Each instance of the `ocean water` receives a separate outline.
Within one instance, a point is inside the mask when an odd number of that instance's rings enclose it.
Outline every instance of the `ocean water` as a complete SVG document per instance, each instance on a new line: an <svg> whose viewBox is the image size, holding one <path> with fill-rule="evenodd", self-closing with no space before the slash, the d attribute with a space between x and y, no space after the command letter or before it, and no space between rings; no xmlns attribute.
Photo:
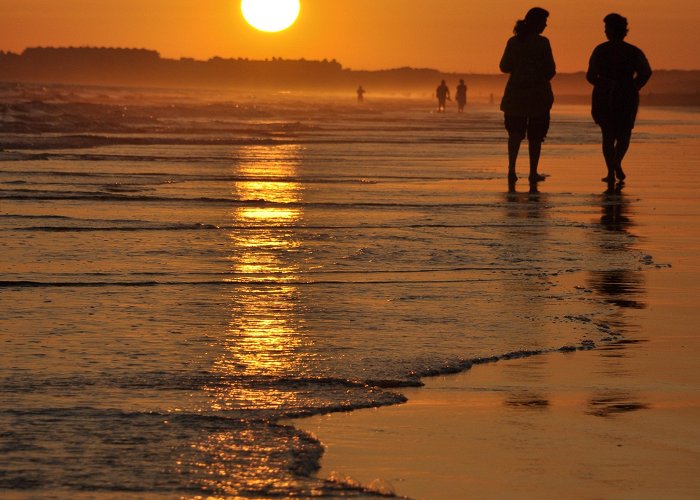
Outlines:
<svg viewBox="0 0 700 500"><path fill-rule="evenodd" d="M130 495L141 497L373 495L369 486L315 478L323 446L311 436L278 421L283 418L402 403L401 387L421 385L421 377L466 369L472 364L557 350L583 349L625 341L633 327L617 311L644 307L644 272L659 266L632 231L635 196L542 186L538 193L521 184L510 193L504 181L505 147L501 115L495 106L471 106L465 115L433 113L430 102L396 98L370 99L360 107L351 98L289 94L251 95L148 90L4 85L0 90L0 261L0 492L55 497ZM559 108L544 151L548 162L562 168L580 152L598 151L598 132L584 107ZM637 139L662 143L686 130L684 121L654 114L658 127L637 132Z"/></svg>

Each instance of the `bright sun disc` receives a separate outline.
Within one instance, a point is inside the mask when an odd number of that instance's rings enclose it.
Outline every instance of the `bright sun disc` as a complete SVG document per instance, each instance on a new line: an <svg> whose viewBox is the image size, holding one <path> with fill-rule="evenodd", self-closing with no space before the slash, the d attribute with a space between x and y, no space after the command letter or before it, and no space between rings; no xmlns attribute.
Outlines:
<svg viewBox="0 0 700 500"><path fill-rule="evenodd" d="M300 4L299 0L242 0L241 5L241 10L244 18L250 25L259 30L269 32L275 32L283 30L292 25L298 17L300 9Z"/></svg>

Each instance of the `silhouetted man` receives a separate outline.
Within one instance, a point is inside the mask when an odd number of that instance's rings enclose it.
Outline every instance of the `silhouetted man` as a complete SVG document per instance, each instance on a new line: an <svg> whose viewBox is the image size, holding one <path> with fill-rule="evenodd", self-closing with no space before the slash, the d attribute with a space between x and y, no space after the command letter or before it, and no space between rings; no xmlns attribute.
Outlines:
<svg viewBox="0 0 700 500"><path fill-rule="evenodd" d="M436 88L436 96L438 100L438 112L445 112L445 106L446 100L450 99L450 93L449 89L446 84L445 80L442 80L440 85Z"/></svg>
<svg viewBox="0 0 700 500"><path fill-rule="evenodd" d="M592 115L595 122L600 126L602 133L602 148L608 175L601 180L613 185L616 177L620 182L627 178L622 168L622 161L629 147L639 105L639 90L649 81L652 71L645 55L640 49L624 41L628 31L626 18L618 14L612 13L604 17L605 31L608 41L596 47L591 56L586 78L594 87L592 97Z"/></svg>
<svg viewBox="0 0 700 500"><path fill-rule="evenodd" d="M357 94L357 101L359 102L363 102L364 100L365 89L360 85L357 90L356 92Z"/></svg>

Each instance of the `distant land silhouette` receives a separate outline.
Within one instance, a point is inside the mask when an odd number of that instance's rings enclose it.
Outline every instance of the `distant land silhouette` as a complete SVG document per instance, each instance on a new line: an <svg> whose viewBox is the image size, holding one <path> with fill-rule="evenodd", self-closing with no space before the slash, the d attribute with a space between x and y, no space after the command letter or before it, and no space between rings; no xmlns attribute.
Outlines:
<svg viewBox="0 0 700 500"><path fill-rule="evenodd" d="M431 95L436 82L446 80L450 88L455 88L460 78L464 78L469 88L470 101L488 102L492 97L497 103L505 84L506 76L501 74L444 73L434 69L405 67L385 70L367 71L347 69L335 60L293 60L274 58L269 60L229 59L214 57L206 61L187 58L175 59L162 58L157 51L145 49L83 47L37 47L25 49L21 54L0 51L0 81L7 82L78 84L195 88L223 88L237 90L272 90L344 92L354 97L359 83L367 92L367 98L382 94L419 97ZM656 70L651 81L642 94L642 103L658 105L700 105L700 70ZM559 73L552 82L557 103L577 103L588 104L590 100L590 87L583 71L574 73Z"/></svg>

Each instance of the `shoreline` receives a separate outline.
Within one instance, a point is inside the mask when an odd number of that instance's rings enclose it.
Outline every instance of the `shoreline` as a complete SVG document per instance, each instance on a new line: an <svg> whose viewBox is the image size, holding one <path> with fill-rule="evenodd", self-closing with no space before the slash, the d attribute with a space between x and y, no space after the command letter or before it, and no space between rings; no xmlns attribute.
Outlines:
<svg viewBox="0 0 700 500"><path fill-rule="evenodd" d="M549 353L467 367L458 374L422 377L423 387L400 389L408 402L399 405L290 420L291 425L315 436L325 447L318 476L358 482L376 491L414 498L466 498L471 497L526 498L548 496L612 498L693 498L700 489L700 480L695 473L700 465L700 433L695 428L700 416L700 372L695 361L700 354L700 340L692 333L699 317L693 299L700 291L700 267L694 262L699 247L700 207L692 203L698 191L691 168L678 172L692 163L692 159L678 159L671 182L661 183L654 165L663 157L641 142L632 145L631 155L650 157L624 190L640 200L633 228L642 250L654 256L657 268L642 269L644 297L628 296L625 283L608 283L609 302L617 306L618 316L627 315L628 332L616 340L579 352ZM556 171L576 194L581 171L562 175ZM550 181L542 186L542 193L554 188Z"/></svg>

